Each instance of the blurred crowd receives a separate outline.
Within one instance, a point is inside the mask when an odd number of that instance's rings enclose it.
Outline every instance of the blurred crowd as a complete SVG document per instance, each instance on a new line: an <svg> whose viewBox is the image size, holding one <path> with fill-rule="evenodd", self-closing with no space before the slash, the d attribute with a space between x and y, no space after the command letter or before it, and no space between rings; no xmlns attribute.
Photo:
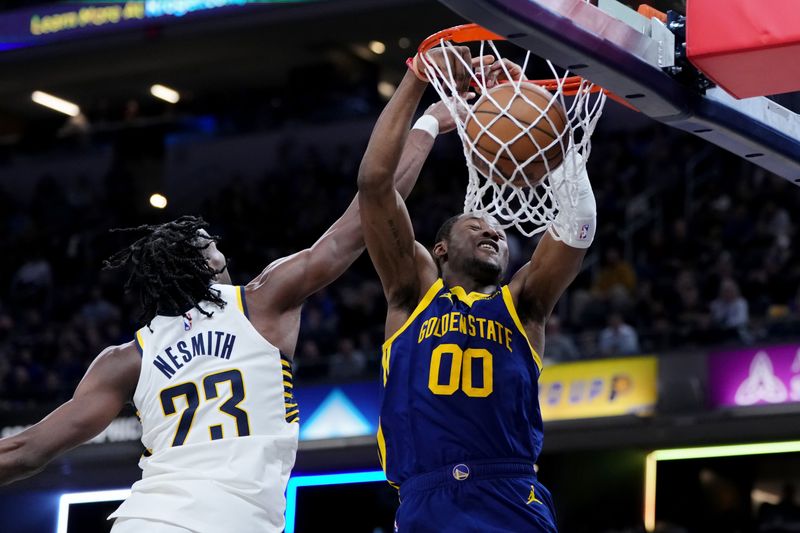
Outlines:
<svg viewBox="0 0 800 533"><path fill-rule="evenodd" d="M599 231L581 274L557 307L547 327L545 358L551 362L713 347L729 343L741 345L793 336L800 316L800 263L794 243L800 199L795 186L689 136L655 126L638 132L596 132L590 168L599 211ZM123 290L124 273L102 271L102 260L129 242L125 235L109 233L108 229L166 220L183 214L177 205L162 212L133 210L125 184L133 179L124 162L113 164L102 187L78 176L39 176L29 205L17 201L0 186L0 241L5 257L0 270L0 401L7 403L58 402L67 399L90 362L106 345L129 341L137 327L137 310ZM200 211L221 239L220 248L229 258L234 282L245 284L272 260L313 244L353 198L360 152L344 145L325 158L313 147L288 142L275 156L278 163L255 182L231 177L222 191L206 199ZM377 375L385 309L381 287L370 263L364 256L341 279L309 300L304 309L295 360L297 380L329 379L346 380ZM430 245L440 223L461 209L466 171L457 137L440 138L408 203L419 241ZM510 232L511 273L528 260L537 242Z"/></svg>

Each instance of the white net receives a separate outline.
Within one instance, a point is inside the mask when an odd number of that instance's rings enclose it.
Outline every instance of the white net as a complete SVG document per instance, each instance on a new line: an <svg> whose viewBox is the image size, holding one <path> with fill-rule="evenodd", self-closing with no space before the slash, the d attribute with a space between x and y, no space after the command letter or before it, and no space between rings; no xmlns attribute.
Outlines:
<svg viewBox="0 0 800 533"><path fill-rule="evenodd" d="M591 135L601 114L606 98L605 93L586 80L570 76L567 70L559 74L552 62L546 61L554 77L549 93L524 78L524 73L528 67L531 53L527 52L521 66L523 77L515 76L508 64L503 63L499 79L506 81L497 85L487 73L488 65L475 69L455 50L452 42L442 39L436 48L444 48L448 60L441 66L432 59L429 51L420 54L426 75L455 120L467 163L469 179L464 206L464 212L481 212L497 217L505 227L514 226L525 235L530 236L543 231L554 218L563 202L577 203L576 181L585 168L591 149ZM474 102L467 102L459 90L454 74L454 61L460 61L471 74L471 87L481 96ZM502 57L493 41L480 41L479 57L491 53L497 60Z"/></svg>

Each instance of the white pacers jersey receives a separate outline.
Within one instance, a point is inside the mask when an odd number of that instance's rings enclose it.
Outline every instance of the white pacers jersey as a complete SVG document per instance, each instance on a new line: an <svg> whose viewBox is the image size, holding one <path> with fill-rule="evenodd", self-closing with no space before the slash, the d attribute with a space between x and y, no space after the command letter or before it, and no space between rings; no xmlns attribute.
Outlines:
<svg viewBox="0 0 800 533"><path fill-rule="evenodd" d="M291 364L249 323L243 288L225 285L214 285L227 304L223 310L208 302L200 305L213 316L207 317L195 309L179 317L156 316L149 326L137 331L136 342L142 354L141 372L133 399L143 426L142 442L147 450L140 461L142 479L133 485L131 496L110 516L156 520L177 525L198 533L247 532L280 532L284 529L285 488L295 460L298 438L298 409L292 398Z"/></svg>

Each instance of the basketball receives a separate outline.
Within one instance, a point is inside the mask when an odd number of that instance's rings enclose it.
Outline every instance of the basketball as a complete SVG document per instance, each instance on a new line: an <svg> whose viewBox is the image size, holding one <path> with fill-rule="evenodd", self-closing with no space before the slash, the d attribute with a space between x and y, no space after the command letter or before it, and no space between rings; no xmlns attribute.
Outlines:
<svg viewBox="0 0 800 533"><path fill-rule="evenodd" d="M556 100L548 108L552 95L546 90L532 83L522 83L516 93L514 85L508 83L496 86L483 95L473 106L471 115L465 126L467 135L475 145L473 160L478 169L498 183L510 180L513 185L519 187L539 184L548 171L558 167L563 162L564 152L558 140L563 134L567 126L566 112ZM490 168L486 161L493 163Z"/></svg>

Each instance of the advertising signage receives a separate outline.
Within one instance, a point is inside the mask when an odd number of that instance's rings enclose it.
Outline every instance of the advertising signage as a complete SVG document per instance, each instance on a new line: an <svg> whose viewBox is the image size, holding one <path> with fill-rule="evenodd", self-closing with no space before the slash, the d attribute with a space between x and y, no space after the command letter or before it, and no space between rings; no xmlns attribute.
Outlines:
<svg viewBox="0 0 800 533"><path fill-rule="evenodd" d="M654 411L658 397L657 390L658 362L656 356L645 356L619 359L609 359L561 364L545 367L539 381L541 410L544 421L628 415L650 415Z"/></svg>
<svg viewBox="0 0 800 533"><path fill-rule="evenodd" d="M251 5L262 8L268 5L305 3L316 0L129 0L113 2L62 2L0 13L0 51L16 49L83 37L164 23L196 14L216 14L231 11Z"/></svg>
<svg viewBox="0 0 800 533"><path fill-rule="evenodd" d="M730 407L792 403L800 401L800 345L782 345L778 346L745 349L712 353L709 357L709 401L713 407Z"/></svg>

